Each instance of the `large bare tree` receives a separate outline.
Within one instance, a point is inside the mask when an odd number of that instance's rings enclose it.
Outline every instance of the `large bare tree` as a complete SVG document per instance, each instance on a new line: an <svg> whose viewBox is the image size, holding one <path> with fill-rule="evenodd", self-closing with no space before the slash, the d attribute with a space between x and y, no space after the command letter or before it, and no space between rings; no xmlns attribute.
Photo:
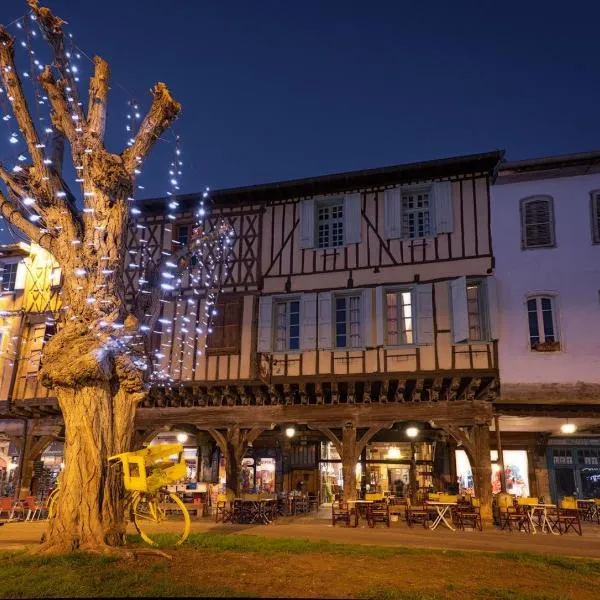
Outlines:
<svg viewBox="0 0 600 600"><path fill-rule="evenodd" d="M53 61L38 76L51 106L52 127L62 138L44 148L42 133L37 131L15 63L15 38L0 26L0 65L2 82L31 159L15 171L0 164L0 176L6 191L0 194L0 211L7 221L55 256L63 274L61 327L44 347L40 377L43 384L55 392L65 423L65 465L61 481L61 496L56 517L52 519L42 551L61 552L77 549L106 550L123 542L123 508L121 504L119 475L106 468L107 456L129 450L136 406L146 392L144 362L131 350L130 337L137 334L140 317L126 307L124 284L129 199L133 194L135 173L157 140L179 114L180 106L163 83L154 85L153 102L130 146L119 154L110 153L104 145L110 72L108 64L100 57L93 58L94 73L89 82L87 111L77 97L77 87L63 33L64 22L34 0L27 2L52 51ZM64 140L70 147L70 153L82 190L82 205L78 207L62 176Z"/></svg>

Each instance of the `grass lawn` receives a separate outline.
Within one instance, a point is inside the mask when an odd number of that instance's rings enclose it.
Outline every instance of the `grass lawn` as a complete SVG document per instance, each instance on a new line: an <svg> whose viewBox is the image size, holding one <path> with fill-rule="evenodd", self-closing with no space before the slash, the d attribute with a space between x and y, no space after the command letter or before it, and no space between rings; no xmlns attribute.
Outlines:
<svg viewBox="0 0 600 600"><path fill-rule="evenodd" d="M531 554L439 551L340 544L283 538L275 539L249 535L208 534L193 534L182 548L168 550L174 560L143 556L136 560L124 560L83 554L61 557L40 557L19 553L1 555L0 598L124 596L216 596L378 598L389 600L486 599L597 599L600 586L600 562L553 557Z"/></svg>

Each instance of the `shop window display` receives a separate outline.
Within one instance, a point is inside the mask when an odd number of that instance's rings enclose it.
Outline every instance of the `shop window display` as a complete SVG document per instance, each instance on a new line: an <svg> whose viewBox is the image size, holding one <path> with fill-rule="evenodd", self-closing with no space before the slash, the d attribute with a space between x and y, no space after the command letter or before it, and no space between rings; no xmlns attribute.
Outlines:
<svg viewBox="0 0 600 600"><path fill-rule="evenodd" d="M519 496L529 496L528 462L526 450L503 450L506 486L506 492ZM459 486L459 493L475 494L472 472L468 456L464 450L456 450L456 469ZM500 476L500 468L497 451L490 451L492 463L492 493L496 494L501 491Z"/></svg>

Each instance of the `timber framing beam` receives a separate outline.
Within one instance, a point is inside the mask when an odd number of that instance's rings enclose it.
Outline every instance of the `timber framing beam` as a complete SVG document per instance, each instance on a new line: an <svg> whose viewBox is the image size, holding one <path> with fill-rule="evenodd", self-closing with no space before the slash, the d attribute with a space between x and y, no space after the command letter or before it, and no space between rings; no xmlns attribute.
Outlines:
<svg viewBox="0 0 600 600"><path fill-rule="evenodd" d="M490 403L481 401L456 401L451 403L447 402L404 404L391 403L358 405L354 404L340 404L328 406L310 405L286 405L215 407L208 406L201 410L192 407L166 408L139 408L136 417L136 428L160 427L170 423L183 423L194 424L201 429L225 429L237 426L247 428L256 427L268 429L274 426L291 423L307 425L314 429L336 427L351 424L355 427L367 428L376 426L387 427L393 422L412 421L434 422L435 426L444 423L457 425L488 424L492 418L492 407Z"/></svg>

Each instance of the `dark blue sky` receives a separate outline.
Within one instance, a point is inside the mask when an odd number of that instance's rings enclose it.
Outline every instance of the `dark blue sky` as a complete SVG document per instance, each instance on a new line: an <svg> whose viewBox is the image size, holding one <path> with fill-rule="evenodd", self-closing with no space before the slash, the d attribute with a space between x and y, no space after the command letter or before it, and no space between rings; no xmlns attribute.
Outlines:
<svg viewBox="0 0 600 600"><path fill-rule="evenodd" d="M184 109L174 129L183 137L185 164L184 191L250 184L505 148L512 159L587 150L600 147L600 1L511 1L371 0L212 0L105 0L99 1L47 0L47 4L68 21L78 43L88 54L99 53L113 66L114 99L108 119L114 151L122 144L125 94L116 81L143 99L155 80L166 81ZM166 188L165 163L172 145L164 143L144 171L145 195L161 195ZM25 12L23 0L2 0L0 21L8 22Z"/></svg>

